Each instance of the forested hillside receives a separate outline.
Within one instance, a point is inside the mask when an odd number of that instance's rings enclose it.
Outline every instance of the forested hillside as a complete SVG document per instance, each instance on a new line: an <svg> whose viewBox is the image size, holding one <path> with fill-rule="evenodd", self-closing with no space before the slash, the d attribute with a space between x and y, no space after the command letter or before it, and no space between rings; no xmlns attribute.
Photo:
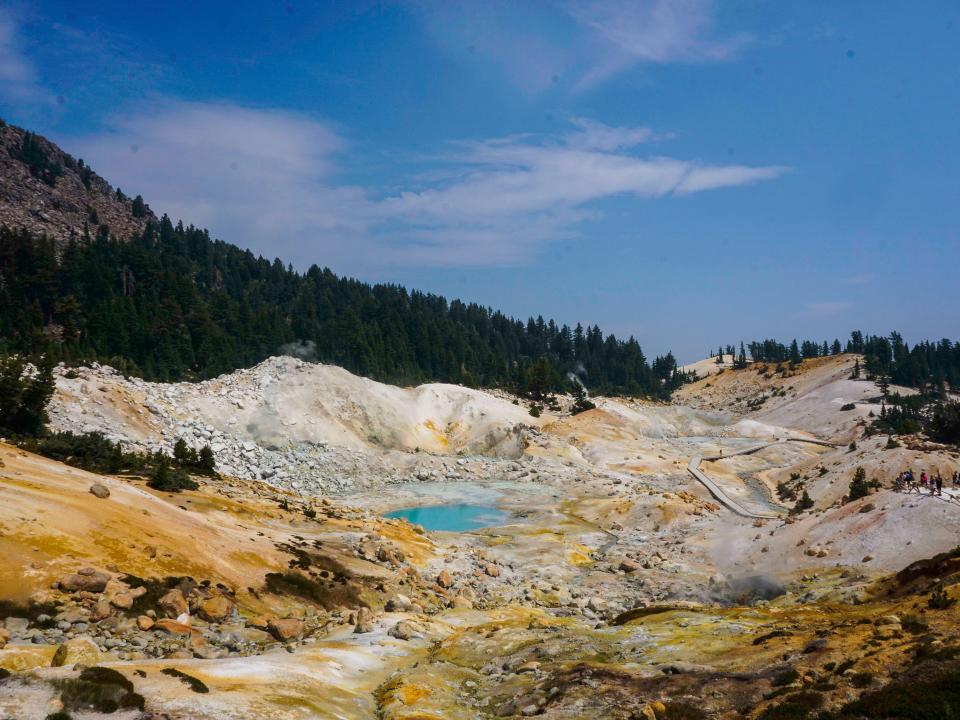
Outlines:
<svg viewBox="0 0 960 720"><path fill-rule="evenodd" d="M722 351L734 357L734 364L746 365L747 357L760 362L799 362L803 359L838 354L842 352L864 354L864 375L884 383L930 390L940 390L945 385L954 389L960 388L960 343L946 339L920 342L911 347L898 332L891 332L889 336L875 336L854 330L843 346L837 338L832 343L807 340L800 342L793 340L789 345L772 339L751 342L745 346L741 342L739 352L730 344Z"/></svg>
<svg viewBox="0 0 960 720"><path fill-rule="evenodd" d="M53 241L22 230L0 229L0 353L46 353L57 361L99 360L144 377L163 380L203 378L251 365L280 352L306 355L379 380L406 384L431 380L527 390L531 384L556 391L569 385L568 373L576 371L589 388L604 392L664 397L684 379L671 355L648 362L636 339L619 340L595 327L573 329L539 318L521 322L490 309L390 285L369 285L314 266L302 274L221 241L212 240L205 230L176 225L164 217L127 242L119 242L103 229L96 237L71 241L60 252Z"/></svg>

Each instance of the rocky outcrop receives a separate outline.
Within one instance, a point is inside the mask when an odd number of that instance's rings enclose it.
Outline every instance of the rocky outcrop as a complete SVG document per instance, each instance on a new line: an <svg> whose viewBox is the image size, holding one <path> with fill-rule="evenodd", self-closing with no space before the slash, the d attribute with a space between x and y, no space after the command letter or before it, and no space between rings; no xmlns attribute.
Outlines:
<svg viewBox="0 0 960 720"><path fill-rule="evenodd" d="M16 229L23 228L35 234L45 234L62 247L72 239L81 240L87 235L94 238L103 226L112 236L125 240L143 231L147 221L157 219L148 207L134 209L134 201L113 187L80 160L74 158L46 139L14 126L5 124L0 127L0 224Z"/></svg>

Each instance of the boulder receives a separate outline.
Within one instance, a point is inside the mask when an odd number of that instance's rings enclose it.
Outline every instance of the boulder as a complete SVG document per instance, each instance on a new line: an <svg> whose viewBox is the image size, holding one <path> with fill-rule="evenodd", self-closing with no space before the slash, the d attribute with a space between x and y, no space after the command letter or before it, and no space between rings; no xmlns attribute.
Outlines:
<svg viewBox="0 0 960 720"><path fill-rule="evenodd" d="M4 622L5 629L13 633L21 634L26 632L29 626L29 618L13 617L8 617Z"/></svg>
<svg viewBox="0 0 960 720"><path fill-rule="evenodd" d="M453 585L453 579L451 575L447 570L442 570L438 575L436 579L437 584L442 588L447 589L451 588Z"/></svg>
<svg viewBox="0 0 960 720"><path fill-rule="evenodd" d="M96 497L101 499L105 499L109 497L110 493L109 489L105 486L99 483L94 483L89 487L89 492Z"/></svg>
<svg viewBox="0 0 960 720"><path fill-rule="evenodd" d="M408 611L413 607L411 601L407 596L398 593L398 594L387 601L384 608L387 612Z"/></svg>
<svg viewBox="0 0 960 720"><path fill-rule="evenodd" d="M268 626L268 630L277 640L286 641L298 638L303 634L303 622L294 618L288 618L286 619L274 619L269 621Z"/></svg>
<svg viewBox="0 0 960 720"><path fill-rule="evenodd" d="M606 600L599 597L591 597L587 603L587 607L592 611L598 613L606 611L608 606Z"/></svg>
<svg viewBox="0 0 960 720"><path fill-rule="evenodd" d="M640 570L643 566L638 562L629 558L624 558L619 565L620 570L626 573L632 573Z"/></svg>
<svg viewBox="0 0 960 720"><path fill-rule="evenodd" d="M7 630L3 628L0 628L0 649L4 648L9 641L11 637L11 633Z"/></svg>
<svg viewBox="0 0 960 720"><path fill-rule="evenodd" d="M78 664L89 666L96 665L100 659L100 652L98 647L91 638L84 636L70 639L59 645L51 661L52 667L59 667Z"/></svg>
<svg viewBox="0 0 960 720"><path fill-rule="evenodd" d="M362 608L357 612L354 632L360 634L372 632L374 627L373 620L369 611L367 608Z"/></svg>
<svg viewBox="0 0 960 720"><path fill-rule="evenodd" d="M89 567L80 570L76 573L61 578L59 582L59 587L62 591L69 592L84 591L94 593L100 593L104 591L110 579L110 575Z"/></svg>
<svg viewBox="0 0 960 720"><path fill-rule="evenodd" d="M151 618L145 615L142 615L137 618L137 625L140 630L144 631L148 631L152 629L155 625L155 621Z"/></svg>
<svg viewBox="0 0 960 720"><path fill-rule="evenodd" d="M405 621L400 621L388 631L389 635L395 638L407 641L414 637L417 633L417 632L413 625Z"/></svg>
<svg viewBox="0 0 960 720"><path fill-rule="evenodd" d="M134 603L135 599L134 593L129 591L122 591L113 596L110 601L115 608L126 610L130 609Z"/></svg>
<svg viewBox="0 0 960 720"><path fill-rule="evenodd" d="M457 609L473 609L474 606L472 601L467 597L461 594L459 594L450 600L450 607Z"/></svg>
<svg viewBox="0 0 960 720"><path fill-rule="evenodd" d="M493 564L487 564L484 569L485 574L490 577L498 578L500 574L500 570L498 566Z"/></svg>
<svg viewBox="0 0 960 720"><path fill-rule="evenodd" d="M231 616L234 610L234 604L227 598L220 595L216 595L201 602L197 611L198 615L203 619L209 622L222 622Z"/></svg>
<svg viewBox="0 0 960 720"><path fill-rule="evenodd" d="M174 618L188 612L189 608L186 600L180 589L175 588L163 595L158 602L158 607L167 617Z"/></svg>
<svg viewBox="0 0 960 720"><path fill-rule="evenodd" d="M190 635L193 631L191 627L172 619L167 618L163 618L156 621L154 629L162 631L172 635Z"/></svg>
<svg viewBox="0 0 960 720"><path fill-rule="evenodd" d="M106 619L111 616L113 609L110 601L101 598L95 605L90 614L90 620L93 622L98 622Z"/></svg>

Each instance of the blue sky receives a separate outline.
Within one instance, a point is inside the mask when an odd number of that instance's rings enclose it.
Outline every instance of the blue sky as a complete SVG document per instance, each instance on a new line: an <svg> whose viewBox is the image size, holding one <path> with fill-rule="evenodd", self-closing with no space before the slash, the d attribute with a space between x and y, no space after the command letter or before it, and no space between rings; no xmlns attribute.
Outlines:
<svg viewBox="0 0 960 720"><path fill-rule="evenodd" d="M0 2L0 116L51 137L129 194L141 193L156 210L210 229L216 236L304 268L314 263L369 280L384 280L487 304L521 317L538 314L637 337L650 355L672 348L682 360L696 359L718 344L763 337L843 338L853 327L879 333L899 328L909 340L960 336L960 8L956 2L790 2L683 0L543 0L532 2L163 3L163 10L127 2Z"/></svg>

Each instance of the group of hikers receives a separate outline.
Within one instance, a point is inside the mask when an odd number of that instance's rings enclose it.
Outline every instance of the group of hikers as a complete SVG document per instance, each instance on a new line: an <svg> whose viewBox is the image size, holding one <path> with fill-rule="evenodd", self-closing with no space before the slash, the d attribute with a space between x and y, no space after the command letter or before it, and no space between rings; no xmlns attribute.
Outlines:
<svg viewBox="0 0 960 720"><path fill-rule="evenodd" d="M900 473L895 481L895 490L899 492L911 492L915 490L919 493L929 490L929 494L942 496L944 480L938 469L935 475L922 471L917 482L913 470L907 470ZM952 486L960 486L960 471L954 471L952 475Z"/></svg>

